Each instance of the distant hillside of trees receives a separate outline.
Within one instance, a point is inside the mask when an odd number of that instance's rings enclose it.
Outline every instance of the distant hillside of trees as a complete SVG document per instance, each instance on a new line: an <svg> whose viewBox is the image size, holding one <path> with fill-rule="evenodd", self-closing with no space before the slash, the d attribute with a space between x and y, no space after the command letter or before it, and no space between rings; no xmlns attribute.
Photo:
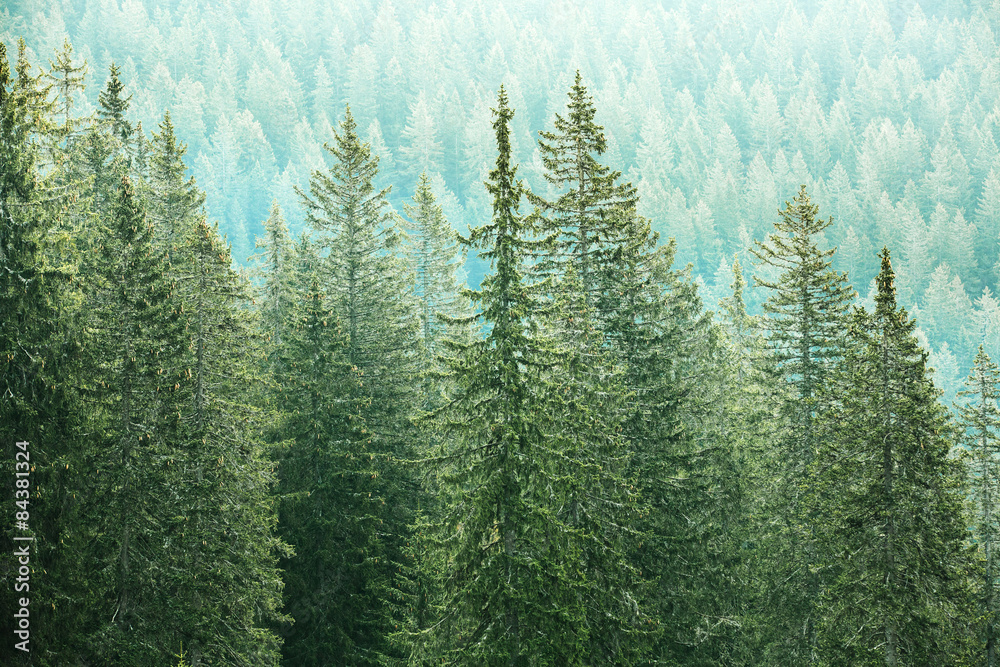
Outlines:
<svg viewBox="0 0 1000 667"><path fill-rule="evenodd" d="M577 68L589 85L609 143L603 159L637 185L643 213L664 238L677 238L679 262L692 262L712 307L725 291L725 262L767 232L780 206L803 184L834 222L826 241L840 248L836 261L866 298L877 267L873 254L884 244L897 249L900 299L920 317L943 385L954 388L980 342L1000 354L996 298L1000 227L1000 69L997 7L985 2L761 2L746 6L624 2L487 3L347 2L294 5L266 0L219 2L59 2L12 2L2 10L0 37L12 50L16 36L26 37L30 62L46 63L69 36L78 62L88 62L87 88L74 97L78 113L91 112L113 61L132 100L131 114L150 130L170 108L179 138L188 144L190 172L207 194L208 211L232 244L238 263L249 257L273 199L280 201L293 235L306 226L295 188L305 186L312 171L330 166L322 147L349 102L361 135L380 159L379 184L394 186L389 200L397 209L413 192L420 172L426 171L449 219L459 230L482 221L491 212L483 187L490 156L489 108L492 92L503 82L516 109L511 143L527 183L540 194L547 191L535 133L548 127ZM485 265L473 257L468 268L470 284L479 284ZM763 298L750 289L747 299L755 310Z"/></svg>

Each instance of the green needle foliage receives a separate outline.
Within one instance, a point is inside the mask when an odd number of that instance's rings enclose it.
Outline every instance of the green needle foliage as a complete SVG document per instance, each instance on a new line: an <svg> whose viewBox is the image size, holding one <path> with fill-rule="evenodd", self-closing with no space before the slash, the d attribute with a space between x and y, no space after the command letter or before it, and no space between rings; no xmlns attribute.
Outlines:
<svg viewBox="0 0 1000 667"><path fill-rule="evenodd" d="M1000 379L1000 371L980 345L964 390L957 395L967 400L958 409L961 425L964 429L963 443L970 459L969 478L976 521L975 536L983 552L985 567L979 588L978 598L980 615L984 620L985 666L995 667L997 663L997 642L996 629L997 607L997 576L996 553L998 534L997 503L1000 498L1000 439L997 434L1000 429L1000 412L996 403L1000 395L997 384Z"/></svg>
<svg viewBox="0 0 1000 667"><path fill-rule="evenodd" d="M168 257L173 261L179 245L184 242L188 234L196 225L205 201L205 194L197 188L193 177L186 177L186 167L183 160L186 152L186 145L177 140L170 113L166 112L159 126L159 132L153 135L148 184L148 197L150 216L156 228L158 244L166 250Z"/></svg>
<svg viewBox="0 0 1000 667"><path fill-rule="evenodd" d="M63 49L56 53L56 62L49 61L50 69L45 75L51 82L57 93L57 102L58 111L62 116L62 126L59 131L63 137L67 137L73 132L76 121L72 113L74 102L74 93L85 89L85 80L87 72L87 62L78 65L74 64L72 44L67 37L63 43Z"/></svg>
<svg viewBox="0 0 1000 667"><path fill-rule="evenodd" d="M846 275L830 268L835 249L820 250L818 237L834 220L818 218L819 207L812 203L803 185L797 196L780 212L781 218L775 225L776 233L769 235L767 242L756 242L751 251L760 263L780 272L776 282L754 276L757 284L772 291L764 306L770 343L774 351L774 358L783 375L798 391L798 400L789 406L790 416L795 425L799 451L792 454L808 458L813 443L812 420L818 406L818 397L825 384L832 363L839 357L844 327L844 317L854 296Z"/></svg>
<svg viewBox="0 0 1000 667"><path fill-rule="evenodd" d="M286 610L295 623L283 629L285 640L283 658L285 665L379 664L391 626L383 609L387 558L384 519L387 512L384 488L371 438L362 415L366 403L359 397L360 375L346 356L347 340L314 275L308 289L301 291L279 351L278 402L286 412L279 436L285 439L280 468L280 535L293 546L296 555L283 561Z"/></svg>
<svg viewBox="0 0 1000 667"><path fill-rule="evenodd" d="M822 219L802 185L797 196L780 211L781 219L774 224L776 232L750 249L761 265L779 273L774 281L754 276L758 285L771 290L763 309L775 373L793 388L796 395L783 403L785 430L778 440L780 449L773 474L779 480L766 511L774 520L768 550L783 555L776 559L780 566L772 570L767 603L770 628L769 653L777 663L812 663L816 661L816 608L824 585L816 554L814 518L801 506L801 494L810 490L809 466L817 446L816 419L834 362L842 355L845 314L855 294L847 283L847 276L832 269L831 261L835 251L819 249L819 235L832 224L832 218Z"/></svg>
<svg viewBox="0 0 1000 667"><path fill-rule="evenodd" d="M366 440L367 450L374 456L373 473L379 476L380 525L376 542L383 551L356 565L373 568L363 574L370 588L381 591L377 628L384 633L357 645L372 654L364 660L373 660L384 648L398 612L401 571L419 486L400 462L411 459L416 440L409 420L415 409L418 334L412 275L406 260L400 255L402 235L395 216L388 213L387 190L376 190L373 184L378 172L378 158L371 155L370 146L361 142L349 107L332 143L326 146L334 163L327 172L313 171L308 194L299 192L310 225L316 230L316 246L319 252L318 278L345 336L344 357L361 379L349 394L361 407L361 415L369 431ZM289 534L288 540L295 546L298 542ZM354 622L344 616L345 625Z"/></svg>
<svg viewBox="0 0 1000 667"><path fill-rule="evenodd" d="M817 461L815 505L823 551L835 576L822 597L818 647L822 664L959 664L964 652L963 627L970 619L972 559L965 545L967 532L961 492L963 473L959 461L950 455L953 433L926 366L926 356L913 335L915 323L897 304L889 251L883 248L874 313L855 308L850 322L849 343L837 373L836 396L822 415L824 439Z"/></svg>
<svg viewBox="0 0 1000 667"><path fill-rule="evenodd" d="M444 215L441 206L436 202L427 173L421 173L411 204L404 203L404 211L411 221L409 228L411 255L414 266L416 281L415 295L418 303L420 322L420 336L425 357L420 372L424 378L423 407L429 409L440 404L442 397L434 394L445 388L431 380L443 370L439 357L445 353L445 341L453 338L469 342L473 334L470 326L472 311L467 297L462 294L464 286L457 275L465 259L465 252L459 245L459 237Z"/></svg>
<svg viewBox="0 0 1000 667"><path fill-rule="evenodd" d="M164 662L185 631L181 617L158 613L169 607L170 593L176 590L172 566L182 547L160 537L173 507L162 499L168 496L175 476L171 461L178 457L176 446L183 331L178 300L168 279L165 257L154 249L152 228L120 158L115 164L120 181L112 203L112 214L98 234L100 250L97 271L87 293L89 314L87 345L93 366L86 392L99 410L96 425L101 436L89 446L82 512L89 516L84 568L77 576L88 578L87 597L81 601L93 627L83 648L89 659L143 665Z"/></svg>
<svg viewBox="0 0 1000 667"><path fill-rule="evenodd" d="M557 280L565 274L568 265L572 265L578 275L587 306L596 304L602 274L614 260L614 248L621 244L630 211L634 212L638 200L636 190L631 183L616 183L622 175L596 160L608 149L602 126L594 123L596 109L578 70L569 95L566 117L555 114L555 132L539 132L538 145L546 171L545 180L559 191L559 196L551 201L528 192L528 200L540 210L543 232L555 235L555 241L536 270Z"/></svg>
<svg viewBox="0 0 1000 667"><path fill-rule="evenodd" d="M492 221L472 230L468 243L483 249L494 270L474 295L488 332L485 340L458 346L450 363L458 393L454 401L434 413L445 440L440 455L433 459L447 502L442 516L425 527L425 540L443 556L427 563L435 568L439 595L430 605L438 617L432 625L415 633L415 660L459 664L561 665L631 662L643 621L635 592L619 585L628 568L621 540L628 499L620 479L600 466L620 467L621 447L613 420L606 431L587 390L574 383L567 356L539 324L551 314L541 305L538 288L525 281L523 256L536 246L518 209L523 187L511 162L509 124L513 114L502 86L494 112L498 157L487 186L494 202ZM604 459L590 457L603 449Z"/></svg>
<svg viewBox="0 0 1000 667"><path fill-rule="evenodd" d="M124 85L120 80L120 68L113 62L110 66L109 77L104 89L99 94L99 107L97 111L98 118L109 127L112 135L124 146L129 146L134 130L130 121L125 117L130 105L132 95L124 96Z"/></svg>

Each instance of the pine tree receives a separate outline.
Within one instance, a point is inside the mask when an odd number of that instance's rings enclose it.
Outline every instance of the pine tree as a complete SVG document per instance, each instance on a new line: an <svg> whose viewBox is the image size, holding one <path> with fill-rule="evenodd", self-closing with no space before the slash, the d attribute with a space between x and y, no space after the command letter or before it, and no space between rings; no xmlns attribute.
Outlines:
<svg viewBox="0 0 1000 667"><path fill-rule="evenodd" d="M410 234L416 281L416 295L420 311L421 339L426 357L422 370L427 380L430 373L442 370L437 358L445 353L446 340L454 337L469 343L472 333L469 323L472 312L467 298L461 294L464 287L456 277L464 259L464 253L460 249L458 236L444 215L441 206L436 202L428 176L425 171L420 177L411 204L404 203L404 211L411 221ZM438 403L440 397L432 396L432 385L425 380L423 405L428 408Z"/></svg>
<svg viewBox="0 0 1000 667"><path fill-rule="evenodd" d="M125 117L130 105L132 95L123 98L124 86L119 78L120 68L113 62L110 66L109 78L104 88L99 95L98 117L110 127L111 133L124 146L129 145L134 129L131 124Z"/></svg>
<svg viewBox="0 0 1000 667"><path fill-rule="evenodd" d="M809 470L817 443L816 422L833 363L842 352L844 314L853 297L845 275L830 268L834 250L819 250L817 238L833 221L820 218L803 185L792 203L787 203L775 225L776 232L750 250L764 267L782 272L772 281L755 276L756 283L772 291L763 307L774 369L793 388L796 395L781 407L786 426L779 443L780 455L776 456L778 485L766 510L773 518L774 530L764 537L775 556L774 576L764 611L768 648L778 662L814 663L818 660L816 608L822 595L826 575L817 565L814 518L802 504L800 495L812 485Z"/></svg>
<svg viewBox="0 0 1000 667"><path fill-rule="evenodd" d="M540 209L543 216L543 232L555 235L555 246L540 267L541 272L551 274L557 279L571 263L582 285L585 304L596 304L600 276L611 261L610 248L621 243L622 225L629 211L634 211L637 201L636 189L629 183L616 183L622 175L597 162L597 157L605 152L607 144L602 127L594 123L595 113L593 102L577 70L574 84L570 91L566 118L556 113L555 132L540 132L539 147L546 170L545 177L548 183L561 191L555 200L551 201L529 193L528 200Z"/></svg>
<svg viewBox="0 0 1000 667"><path fill-rule="evenodd" d="M345 664L378 665L388 632L384 583L387 558L383 521L386 514L384 484L362 413L365 403L359 399L361 376L346 354L347 340L314 275L307 289L298 292L294 315L279 347L278 400L286 414L276 434L284 446L280 461L281 535L295 549L295 555L283 561L286 611L295 621L285 632L284 662L295 665Z"/></svg>
<svg viewBox="0 0 1000 667"><path fill-rule="evenodd" d="M87 64L86 59L81 65L74 65L73 58L73 47L67 37L64 41L62 51L56 53L56 62L50 61L50 68L46 75L56 89L57 93L57 104L64 121L61 130L64 136L69 136L73 131L76 119L71 115L74 104L74 91L85 89L85 80L87 72Z"/></svg>
<svg viewBox="0 0 1000 667"><path fill-rule="evenodd" d="M756 242L751 251L760 263L781 271L779 279L774 282L755 277L757 284L773 291L764 306L771 345L774 350L775 360L788 380L796 386L799 401L792 408L794 422L800 430L798 436L802 452L808 453L813 440L810 423L817 407L818 393L824 383L831 363L838 355L844 315L853 297L853 290L848 286L846 274L832 270L830 261L836 250L819 250L816 237L832 224L832 219L817 218L818 206L812 204L803 185L794 200L781 211L781 221L774 223L777 233L769 235L767 242Z"/></svg>
<svg viewBox="0 0 1000 667"><path fill-rule="evenodd" d="M517 211L524 190L511 159L509 124L513 114L502 86L494 114L498 156L487 185L494 202L492 222L473 229L467 243L484 249L494 269L475 294L488 335L485 340L458 347L450 365L460 391L454 402L437 411L435 418L445 437L442 453L435 459L442 485L450 500L442 517L425 528L427 540L440 556L427 562L442 569L438 576L441 594L431 605L441 618L415 636L415 659L466 664L546 664L629 663L640 648L635 640L642 617L635 590L628 585L628 567L621 542L622 515L615 520L607 513L628 498L612 471L622 455L613 424L605 431L585 388L575 385L551 336L532 324L547 316L535 288L525 280L524 255L535 244L527 238L527 222ZM600 451L607 466L604 470L588 457ZM599 392L597 384L589 383L589 391Z"/></svg>
<svg viewBox="0 0 1000 667"><path fill-rule="evenodd" d="M332 304L345 329L347 340L346 355L365 375L366 394L379 396L384 406L403 406L413 362L411 355L416 327L406 265L398 255L401 235L396 218L387 211L389 189L375 190L373 183L378 171L378 157L371 155L368 145L361 143L349 106L333 144L325 146L335 163L328 172L312 172L309 193L299 193L310 224L318 233L317 241L321 249L329 254L324 257L325 277ZM392 429L387 423L378 427Z"/></svg>
<svg viewBox="0 0 1000 667"><path fill-rule="evenodd" d="M825 434L816 465L817 482L812 500L823 519L817 524L825 552L836 575L822 601L818 648L829 662L857 664L957 664L963 651L962 636L970 611L969 578L973 573L970 556L965 547L966 530L962 507L960 462L950 456L953 433L926 367L926 356L914 338L915 322L897 305L889 251L883 248L873 313L856 308L850 320L849 339L833 388L838 398L829 403L822 416Z"/></svg>
<svg viewBox="0 0 1000 667"><path fill-rule="evenodd" d="M997 605L997 573L995 552L998 537L996 504L1000 487L1000 469L998 465L1000 418L997 401L1000 396L997 385L1000 380L1000 371L980 345L973 367L965 384L967 388L957 395L965 400L959 407L960 422L964 429L963 443L971 459L969 466L969 485L972 490L976 519L975 535L985 560L983 575L979 588L979 616L984 620L983 639L986 667L995 667L997 663L997 633L996 629Z"/></svg>
<svg viewBox="0 0 1000 667"><path fill-rule="evenodd" d="M157 240L172 262L177 254L177 248L187 237L196 224L205 202L205 194L197 188L193 177L186 177L186 167L183 160L186 152L186 145L177 140L169 110L159 125L159 132L153 135L148 184L149 196L149 212L157 233Z"/></svg>
<svg viewBox="0 0 1000 667"><path fill-rule="evenodd" d="M82 650L89 660L150 664L165 659L185 628L183 621L169 613L171 552L161 533L174 508L162 499L171 495L177 428L176 395L181 383L179 354L182 334L179 307L166 276L166 260L153 249L153 229L119 158L113 165L121 182L111 203L111 214L98 236L99 255L88 291L88 348L92 366L86 385L90 399L97 407L97 432L104 434L87 452L81 515L91 517L76 535L85 542L75 546L85 553L79 577L88 577L87 596L78 602L87 612L92 629Z"/></svg>
<svg viewBox="0 0 1000 667"><path fill-rule="evenodd" d="M374 636L371 660L387 648L388 633L396 613L393 600L398 600L401 568L419 486L400 461L411 459L416 440L409 419L415 410L417 329L412 276L404 259L399 254L402 237L397 217L388 212L387 190L376 190L373 184L378 172L378 160L361 141L349 107L332 144L326 145L334 164L327 172L313 171L308 194L299 192L310 225L317 231L316 242L321 253L318 279L346 336L343 354L362 379L352 394L369 429L367 446L375 459L376 472L382 482L378 497L384 512L379 533L384 556L377 556L373 568L364 575L382 596L377 608L381 615L375 626L382 634ZM329 632L341 632L344 628L330 628Z"/></svg>
<svg viewBox="0 0 1000 667"><path fill-rule="evenodd" d="M29 543L32 572L46 573L44 578L33 575L31 591L31 654L15 650L13 640L0 648L0 663L26 666L39 656L38 646L46 646L57 657L67 644L77 639L79 627L48 611L56 603L61 608L69 596L69 573L75 564L61 540L73 531L74 509L68 490L68 464L80 461L75 454L85 409L76 394L73 379L80 338L69 311L76 297L67 265L60 266L61 250L52 246L61 235L57 231L59 207L65 206L71 193L50 187L60 173L49 173L50 182L39 173L39 127L31 109L30 94L18 80L26 62L22 53L16 79L11 73L4 44L0 43L0 312L3 323L0 332L0 452L4 457L3 471L14 481L16 472L30 472L9 485L11 499L18 503L5 503L0 516L4 520L2 574L3 585L12 591L19 565L13 549ZM0 601L0 610L6 618L12 618L18 602L11 596ZM30 530L17 528L16 521L26 516ZM33 537L33 542L13 542L13 537ZM18 449L16 442L29 442L25 449Z"/></svg>
<svg viewBox="0 0 1000 667"><path fill-rule="evenodd" d="M295 262L294 250L280 206L276 200L272 202L270 215L263 225L265 232L264 238L258 238L255 247L264 251L253 258L258 262L255 277L263 282L262 297L260 308L264 331L269 338L272 346L281 346L284 330L288 326L293 298L293 289L292 285Z"/></svg>
<svg viewBox="0 0 1000 667"><path fill-rule="evenodd" d="M175 252L179 260L172 267L188 340L182 364L189 379L182 391L177 438L178 457L172 464L184 473L174 484L175 532L180 529L183 548L177 559L180 573L171 601L180 616L183 610L200 609L202 615L188 632L186 642L193 661L233 660L253 664L277 664L280 640L266 627L283 618L279 613L282 584L276 558L288 548L274 536L278 508L271 493L274 482L273 465L260 435L270 416L253 405L259 397L247 389L262 384L256 369L263 347L257 322L248 316L249 285L232 267L230 249L220 238L217 227L209 227L203 216L186 231L186 238Z"/></svg>

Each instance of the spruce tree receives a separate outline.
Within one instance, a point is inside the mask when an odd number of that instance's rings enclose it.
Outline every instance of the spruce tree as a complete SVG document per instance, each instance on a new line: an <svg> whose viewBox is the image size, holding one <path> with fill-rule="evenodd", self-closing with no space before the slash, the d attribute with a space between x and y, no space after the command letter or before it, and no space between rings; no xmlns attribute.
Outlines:
<svg viewBox="0 0 1000 667"><path fill-rule="evenodd" d="M120 158L113 164L119 179L109 216L98 236L98 254L88 291L87 352L92 365L84 387L95 408L95 432L101 434L87 452L81 513L90 518L77 534L85 562L77 577L88 579L87 595L78 601L92 629L80 650L90 660L152 665L165 659L183 636L184 621L164 611L170 607L172 551L162 532L174 508L163 499L170 496L176 468L177 398L181 383L182 325L179 306L167 277L165 258L153 248L153 231Z"/></svg>
<svg viewBox="0 0 1000 667"><path fill-rule="evenodd" d="M252 388L262 383L257 364L264 348L258 324L248 312L249 284L233 268L229 246L221 240L217 227L209 226L203 216L187 230L185 239L174 251L177 260L172 267L176 297L184 304L180 315L187 337L180 366L188 380L177 391L178 419L174 460L169 464L179 476L164 503L173 508L173 521L165 528L182 548L171 556L175 562L170 611L182 619L187 614L184 643L193 661L226 661L274 665L278 662L280 641L267 627L284 618L280 614L282 583L276 560L288 547L276 538L277 504L272 494L274 465L260 435L272 415L254 405L260 397Z"/></svg>
<svg viewBox="0 0 1000 667"><path fill-rule="evenodd" d="M285 609L295 623L285 630L284 664L292 665L351 664L380 665L391 629L386 611L386 567L389 557L383 517L387 515L384 481L363 413L365 403L360 396L361 375L346 355L347 338L313 274L307 289L297 293L297 303L279 349L278 400L285 413L277 433L282 447L280 462L280 535L291 544L296 554L281 563L285 574ZM305 257L308 249L302 249L298 256Z"/></svg>
<svg viewBox="0 0 1000 667"><path fill-rule="evenodd" d="M568 264L572 264L578 274L587 305L595 305L598 299L599 277L613 260L613 248L621 243L628 211L634 210L637 203L636 189L629 183L618 183L621 174L596 161L608 148L602 127L594 122L596 110L578 70L570 92L566 118L556 113L555 132L539 132L539 144L547 182L558 189L558 197L551 201L529 192L527 199L541 211L543 232L555 236L554 247L548 250L537 271L550 274L557 280L564 273Z"/></svg>
<svg viewBox="0 0 1000 667"><path fill-rule="evenodd" d="M159 125L159 132L153 134L152 153L149 160L148 197L149 213L157 233L157 243L163 247L172 262L176 258L178 246L184 242L197 223L205 201L205 194L197 188L193 177L186 177L186 167L183 161L187 145L177 140L169 110Z"/></svg>
<svg viewBox="0 0 1000 667"><path fill-rule="evenodd" d="M406 262L400 255L402 236L397 217L388 212L387 190L375 190L374 181L378 173L378 159L360 139L349 107L339 128L334 130L334 141L326 146L334 163L327 172L313 171L308 194L299 192L309 223L316 231L316 242L319 252L319 283L345 334L343 355L361 377L351 396L363 407L361 414L368 428L366 440L380 482L378 496L381 510L380 547L386 555L374 557L365 567L373 567L364 574L373 590L381 591L380 620L373 626L383 633L372 640L372 656L387 649L388 631L397 612L393 601L399 597L400 576L418 485L401 461L412 458L415 439L409 418L414 413L417 330L412 275Z"/></svg>
<svg viewBox="0 0 1000 667"><path fill-rule="evenodd" d="M263 283L262 288L260 310L265 334L269 339L272 347L281 345L285 329L288 325L293 301L293 275L295 271L295 261L294 250L280 206L276 199L272 204L269 217L263 224L266 236L257 239L255 247L263 251L251 258L256 261L255 278Z"/></svg>
<svg viewBox="0 0 1000 667"><path fill-rule="evenodd" d="M818 237L832 224L832 218L823 220L802 185L797 196L780 211L781 218L766 242L757 242L751 250L761 266L780 273L773 281L755 276L756 284L772 291L764 305L765 323L775 371L797 394L781 406L785 427L779 441L773 474L778 481L766 512L772 517L774 530L766 536L775 560L765 614L768 638L764 640L777 663L818 661L816 608L823 593L825 572L819 564L815 541L815 519L802 504L801 495L811 489L810 467L817 444L816 421L834 363L842 353L845 313L853 297L845 275L830 268L834 250L820 250Z"/></svg>
<svg viewBox="0 0 1000 667"><path fill-rule="evenodd" d="M465 255L459 245L459 237L446 218L431 189L430 179L422 172L411 204L404 202L404 211L411 220L409 234L416 280L415 295L418 303L420 322L420 336L425 357L421 370L424 377L423 407L427 409L440 403L441 398L430 375L443 370L437 358L444 354L446 341L452 338L464 339L467 343L472 334L469 324L472 312L457 275Z"/></svg>
<svg viewBox="0 0 1000 667"><path fill-rule="evenodd" d="M846 275L831 268L831 260L836 250L820 250L818 236L833 223L832 219L818 218L818 206L812 204L803 185L797 196L780 212L781 220L775 223L776 233L771 234L766 242L756 242L751 251L760 263L781 272L776 282L755 276L756 283L772 291L764 306L770 343L774 351L774 358L785 379L796 387L799 399L790 408L798 442L796 456L808 456L813 440L811 422L817 408L818 395L839 352L845 314L854 296Z"/></svg>
<svg viewBox="0 0 1000 667"><path fill-rule="evenodd" d="M849 342L836 375L835 396L821 416L824 436L815 464L816 483L810 497L822 521L816 525L824 553L835 575L820 605L819 652L829 664L958 664L964 652L963 637L971 609L969 578L973 573L971 557L965 546L966 526L961 488L962 472L959 461L950 455L953 430L926 367L926 355L914 338L915 322L897 304L889 251L882 249L874 313L855 308L849 324Z"/></svg>
<svg viewBox="0 0 1000 667"><path fill-rule="evenodd" d="M109 126L112 135L124 146L129 145L134 129L125 116L130 106L132 95L124 96L124 84L119 80L120 68L113 62L110 66L109 77L104 89L100 92L98 97L99 105L97 112L99 119Z"/></svg>
<svg viewBox="0 0 1000 667"><path fill-rule="evenodd" d="M1000 371L980 345L964 390L957 395L966 401L958 407L961 424L964 428L963 443L971 459L969 465L969 481L974 503L976 525L975 530L976 540L984 556L984 570L979 589L979 617L984 619L985 666L995 667L997 663L996 619L997 615L996 584L997 574L995 550L997 546L998 533L996 505L1000 480L1000 470L998 466L1000 418L997 401L1000 396L997 385L1000 380Z"/></svg>
<svg viewBox="0 0 1000 667"><path fill-rule="evenodd" d="M509 124L513 114L502 86L494 114L498 156L487 185L494 202L492 221L471 231L467 244L481 248L494 269L474 294L488 335L484 340L458 346L450 364L459 391L454 401L434 413L445 439L440 453L434 460L448 502L443 515L423 529L432 553L426 564L436 568L439 594L430 606L440 617L428 628L415 631L413 660L468 664L630 664L640 653L643 618L634 584L630 583L623 529L631 501L619 474L624 454L614 421L602 425L593 396L602 390L597 384L576 385L568 356L538 324L548 316L537 289L525 279L525 257L534 244L528 237L527 223L517 210L524 190L511 159Z"/></svg>
<svg viewBox="0 0 1000 667"><path fill-rule="evenodd" d="M42 656L39 647L51 647L50 655L60 656L64 646L78 638L79 626L54 611L54 604L61 610L70 596L69 573L77 563L62 542L74 529L74 507L69 491L69 463L79 463L76 453L86 408L79 402L73 380L80 339L70 313L75 297L70 267L62 263L55 247L59 207L65 206L71 194L51 187L60 174L52 171L45 179L39 172L39 125L31 110L30 91L12 75L4 45L0 43L0 320L0 434L4 473L9 475L9 498L0 514L4 524L0 581L11 591L19 565L13 549L29 543L32 574L30 602L31 654L14 649L14 640L0 647L0 662L12 665L59 662ZM12 619L18 601L10 596L0 601L3 617ZM13 483L15 472L24 472L27 463L27 487ZM29 529L19 529L15 521L26 516ZM13 542L14 536L34 538L32 542ZM18 448L16 442L29 442L25 449ZM22 50L20 71L26 71Z"/></svg>
<svg viewBox="0 0 1000 667"><path fill-rule="evenodd" d="M49 61L50 68L46 75L56 89L58 110L62 117L61 134L68 137L73 131L76 119L72 115L74 103L74 92L85 89L85 80L87 72L87 61L75 66L73 58L73 48L70 40L66 37L61 51L57 52L55 62Z"/></svg>

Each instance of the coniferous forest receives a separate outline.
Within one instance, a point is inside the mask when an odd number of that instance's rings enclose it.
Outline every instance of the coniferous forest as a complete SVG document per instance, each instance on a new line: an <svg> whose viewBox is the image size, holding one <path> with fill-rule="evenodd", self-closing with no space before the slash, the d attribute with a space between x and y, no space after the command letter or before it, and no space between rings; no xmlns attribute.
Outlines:
<svg viewBox="0 0 1000 667"><path fill-rule="evenodd" d="M273 0L10 0L0 7L0 532L0 664L47 666L353 665L996 666L1000 663L1000 367L1000 4L995 0L759 0L743 3L350 0L296 3Z"/></svg>

